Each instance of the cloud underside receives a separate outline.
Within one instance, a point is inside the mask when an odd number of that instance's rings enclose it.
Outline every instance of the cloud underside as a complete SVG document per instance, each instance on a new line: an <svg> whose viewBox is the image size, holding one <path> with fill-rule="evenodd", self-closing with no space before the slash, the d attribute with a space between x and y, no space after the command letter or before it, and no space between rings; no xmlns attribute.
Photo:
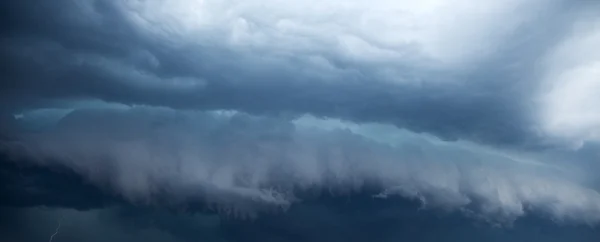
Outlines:
<svg viewBox="0 0 600 242"><path fill-rule="evenodd" d="M418 211L416 205L403 201L395 201L373 200L366 196L360 197L354 196L351 204L347 202L348 198L332 199L324 199L319 203L306 203L293 208L283 216L277 213L251 220L232 220L218 215L181 213L139 208L121 207L79 211L68 209L31 208L11 209L0 209L3 215L0 219L0 227L4 229L0 238L6 241L13 240L27 242L47 240L57 227L57 220L61 219L61 228L55 239L59 241L97 242L106 241L124 242L141 240L154 242L171 241L181 242L194 241L201 237L205 241L327 241L369 241L375 239L382 241L394 241L399 238L420 241L497 241L532 240L539 239L550 242L569 241L594 242L599 233L588 227L558 226L550 221L538 218L529 218L518 221L512 228L506 229L482 225L455 214L438 214L427 211Z"/></svg>
<svg viewBox="0 0 600 242"><path fill-rule="evenodd" d="M463 216L507 224L534 212L553 221L597 224L600 220L600 177L593 172L598 169L600 123L598 94L600 53L595 46L600 39L598 4L591 1L536 0L528 1L423 1L418 3L377 0L321 3L312 1L160 1L126 1L24 0L0 2L0 148L3 154L1 191L12 196L1 204L13 206L59 206L83 210L144 204L178 208L201 204L202 208L237 218L271 216L313 204L346 196L372 199L377 204L412 201L409 208L456 212Z"/></svg>
<svg viewBox="0 0 600 242"><path fill-rule="evenodd" d="M85 181L117 193L117 197L129 202L144 204L165 201L174 205L195 201L202 203L216 211L241 217L252 217L265 212L284 211L294 204L302 203L308 194L325 192L340 195L367 192L375 199L385 199L396 196L417 200L426 208L462 210L492 222L510 222L529 212L536 211L549 215L560 221L571 221L595 224L600 218L600 193L572 179L583 172L530 159L519 158L468 142L449 142L384 125L359 125L332 120L323 120L308 116L295 119L260 117L234 112L186 112L169 109L144 108L98 109L72 111L54 126L44 130L19 136L18 140L3 145L13 158L30 160L30 164L45 166L61 165L85 177Z"/></svg>
<svg viewBox="0 0 600 242"><path fill-rule="evenodd" d="M418 132L430 133L447 140L466 139L498 145L544 147L558 143L557 137L575 143L594 139L598 122L579 96L593 98L594 94L577 90L592 90L597 83L593 78L594 64L598 56L592 52L597 26L587 24L594 13L585 3L567 3L563 1L509 1L505 3L456 1L451 12L443 1L427 1L421 4L366 3L360 0L343 6L314 6L293 2L287 7L274 0L268 8L258 3L215 2L191 3L181 0L165 3L161 1L132 2L93 1L82 3L64 0L59 4L30 0L20 3L4 3L2 50L3 71L2 94L5 112L18 112L32 107L63 106L78 100L102 100L110 102L205 110L228 109L257 114L289 113L346 119L358 122L377 122L391 124ZM554 71L573 73L570 78L582 79L563 91L558 84L570 81L556 80ZM571 110L570 119L559 118L560 110ZM311 6L314 10L297 12L292 9ZM567 98L569 103L556 103Z"/></svg>

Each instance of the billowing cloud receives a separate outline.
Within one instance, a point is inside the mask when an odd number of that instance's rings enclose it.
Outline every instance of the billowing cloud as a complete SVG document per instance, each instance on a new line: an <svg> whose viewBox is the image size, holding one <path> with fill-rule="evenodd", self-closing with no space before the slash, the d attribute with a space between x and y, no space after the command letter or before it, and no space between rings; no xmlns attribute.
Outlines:
<svg viewBox="0 0 600 242"><path fill-rule="evenodd" d="M349 119L358 122L383 122L420 132L428 132L447 139L467 139L496 144L516 144L536 147L547 145L539 131L541 123L530 109L536 109L533 94L538 85L537 61L569 35L572 24L582 18L578 14L588 5L563 1L455 1L427 1L420 3L393 3L384 1L318 4L302 1L285 2L237 1L128 1L124 2L92 1L83 3L64 0L61 4L32 1L17 4L4 3L11 13L4 17L7 22L18 23L4 30L2 54L6 64L3 98L11 103L6 109L59 105L81 99L99 99L111 102L165 106L189 109L230 109L259 114L284 112ZM44 10L44 17L34 13Z"/></svg>
<svg viewBox="0 0 600 242"><path fill-rule="evenodd" d="M159 109L136 108L132 109L79 110L72 112L49 130L22 136L18 142L6 144L24 152L12 154L38 160L38 164L47 164L47 160L53 160L82 174L95 184L107 184L130 201L146 203L167 195L173 201L198 200L222 210L245 216L275 209L285 209L297 202L301 202L304 191L326 189L339 194L356 192L371 187L374 197L401 196L421 200L425 206L468 210L492 220L511 221L529 211L540 211L553 215L556 219L592 223L600 220L600 194L575 177L584 175L589 176L588 172L537 160L526 156L517 157L469 143L452 143L387 126L375 125L354 125L305 117L291 120L284 118L261 118L233 112L201 113Z"/></svg>
<svg viewBox="0 0 600 242"><path fill-rule="evenodd" d="M600 87L600 52L593 46L600 41L600 28L598 24L597 10L585 12L590 16L583 21L577 22L572 30L573 34L548 54L544 62L545 78L540 98L542 103L541 118L545 130L552 135L569 139L579 145L586 141L598 141L600 137L600 112L597 105L600 101L600 96L597 91Z"/></svg>
<svg viewBox="0 0 600 242"><path fill-rule="evenodd" d="M10 195L1 206L55 206L82 209L112 209L116 206L197 207L240 217L283 216L306 207L322 212L325 220L333 206L322 208L320 202L345 196L370 199L385 204L412 200L433 214L441 210L505 225L529 219L531 214L557 222L596 225L600 220L600 177L593 171L600 169L599 62L599 5L593 1L541 0L474 1L464 0L386 1L250 0L246 1L138 0L118 1L24 0L0 2L0 148L3 156L1 192Z"/></svg>

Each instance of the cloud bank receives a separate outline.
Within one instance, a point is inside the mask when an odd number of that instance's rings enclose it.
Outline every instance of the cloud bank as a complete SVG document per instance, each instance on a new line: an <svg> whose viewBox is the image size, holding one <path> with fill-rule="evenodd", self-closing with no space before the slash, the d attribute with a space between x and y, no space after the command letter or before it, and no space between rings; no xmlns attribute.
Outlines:
<svg viewBox="0 0 600 242"><path fill-rule="evenodd" d="M235 112L185 112L168 109L141 108L119 109L74 110L49 130L24 135L15 143L9 143L16 155L37 160L38 164L47 164L47 160L57 161L90 179L94 184L104 184L132 202L151 203L163 196L171 197L170 202L198 200L225 212L245 216L252 216L262 211L285 210L294 203L303 201L305 192L327 190L335 194L345 194L370 190L375 198L399 196L420 200L426 208L463 209L496 221L510 222L529 211L539 211L550 214L559 220L570 220L593 224L600 220L600 194L575 177L583 175L590 176L587 172L538 161L533 158L511 157L510 153L502 153L475 144L446 142L433 137L421 135L389 126L344 124L334 120L321 120L306 116L298 119L257 117Z"/></svg>
<svg viewBox="0 0 600 242"><path fill-rule="evenodd" d="M75 100L98 99L111 102L164 106L187 109L231 109L258 114L287 112L348 119L358 122L382 122L419 132L431 133L446 139L469 139L492 144L541 147L558 142L554 138L575 139L595 126L584 104L574 99L569 110L583 109L564 126L555 117L563 109L553 102L565 99L571 92L543 91L538 83L550 82L554 86L567 82L553 74L570 63L539 65L540 60L553 59L552 52L570 53L573 46L581 49L570 58L584 66L594 62L593 39L583 41L590 44L568 44L589 35L593 37L596 26L577 27L578 23L593 22L597 12L593 3L565 1L473 1L407 3L379 1L321 4L299 1L282 3L278 1L201 1L91 1L83 3L66 0L54 4L30 0L22 3L3 3L7 12L4 23L16 23L5 28L2 49L4 65L3 99L11 102L3 108L16 111L29 107L66 105ZM533 110L549 110L538 116ZM593 98L594 93L577 95ZM439 116L444 116L444 122L437 122ZM35 13L44 10L44 16Z"/></svg>
<svg viewBox="0 0 600 242"><path fill-rule="evenodd" d="M260 0L239 1L141 0L116 1L26 0L0 2L0 146L3 157L1 192L11 195L2 206L59 206L78 209L111 209L115 206L188 207L200 202L202 208L239 217L279 216L312 203L326 202L326 197L365 197L383 203L412 200L427 210L451 212L505 225L529 219L531 214L559 223L596 225L600 219L600 177L594 171L600 169L600 95L600 53L596 47L600 39L600 5L594 1L538 0L479 1L457 0L394 1L380 0L339 2ZM99 198L90 204L81 194Z"/></svg>

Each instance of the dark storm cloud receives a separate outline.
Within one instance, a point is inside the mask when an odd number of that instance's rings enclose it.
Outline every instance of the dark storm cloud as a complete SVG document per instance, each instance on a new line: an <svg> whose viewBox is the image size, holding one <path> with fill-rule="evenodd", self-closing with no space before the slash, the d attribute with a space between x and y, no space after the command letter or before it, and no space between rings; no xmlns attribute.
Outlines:
<svg viewBox="0 0 600 242"><path fill-rule="evenodd" d="M0 188L2 212L0 240L39 241L53 231L58 214L81 223L66 224L60 241L195 241L201 238L218 241L396 241L400 238L422 241L595 241L600 214L598 146L600 116L595 113L598 61L595 45L600 38L597 3L582 1L547 0L382 2L378 0L330 1L203 1L130 1L24 0L0 2L0 152ZM563 143L576 146L577 150L559 149ZM66 208L40 212L39 206Z"/></svg>
<svg viewBox="0 0 600 242"><path fill-rule="evenodd" d="M564 6L553 2L551 7L541 8L534 19L521 25L499 41L499 45L492 55L461 70L452 70L419 53L418 46L408 45L398 48L410 58L400 60L367 62L350 58L334 51L309 50L305 53L277 56L265 50L250 48L246 50L212 42L223 40L206 37L191 45L149 34L149 30L133 23L130 10L115 2L107 1L82 2L65 0L58 2L28 0L2 3L3 14L2 75L6 78L2 83L3 108L11 110L52 105L83 99L99 99L111 102L163 106L184 109L230 109L259 114L289 113L296 114L310 113L319 116L342 118L360 122L377 122L388 123L420 132L432 133L445 139L467 139L489 143L519 145L536 147L544 144L536 132L535 123L529 111L532 107L530 93L536 73L531 71L537 59L557 42L571 22L576 4Z"/></svg>
<svg viewBox="0 0 600 242"><path fill-rule="evenodd" d="M2 204L0 223L0 236L18 241L38 241L51 236L60 218L62 226L56 241L195 241L201 238L207 241L394 241L400 238L421 241L569 241L594 242L600 232L595 225L600 212L598 193L545 165L524 163L474 147L465 147L452 143L436 143L421 136L383 127L337 126L322 120L253 117L245 114L212 114L150 108L76 110L45 130L19 136L18 146L27 151L25 156L14 148L8 150L11 155L0 168ZM291 199L287 194L293 193L293 203L285 210L267 208L278 205L278 191L281 199ZM386 144L384 139L377 141L378 133L385 133L399 140ZM259 211L259 215L247 220L248 209ZM128 199L149 194L153 199ZM275 193L262 193L270 187ZM54 207L44 209L29 206ZM17 160L24 157L35 160Z"/></svg>
<svg viewBox="0 0 600 242"><path fill-rule="evenodd" d="M372 196L383 198L404 197L420 200L426 207L471 211L484 220L506 223L534 211L546 213L558 220L594 224L600 219L600 195L590 184L596 176L581 167L550 162L540 155L522 155L500 152L470 143L450 143L387 126L346 124L336 121L305 117L291 119L284 117L260 117L234 112L184 112L176 109L134 108L74 110L56 124L39 131L20 134L15 141L1 143L10 156L27 160L37 166L61 165L84 177L86 181L110 191L128 201L138 204L161 204L177 206L194 200L220 213L238 217L254 217L267 212L282 211L297 203L302 203L305 192L326 190L339 195L357 192L369 187Z"/></svg>
<svg viewBox="0 0 600 242"><path fill-rule="evenodd" d="M56 241L75 241L79 242L98 241L196 241L200 239L204 241L338 241L396 241L400 238L409 241L433 241L452 242L491 241L495 242L514 241L540 241L557 242L564 241L595 242L600 231L584 226L558 225L535 215L520 220L511 227L495 227L475 222L459 214L453 213L436 213L429 211L419 211L416 203L404 200L377 200L367 196L356 195L351 197L333 198L325 196L317 203L308 203L294 207L287 214L274 214L261 217L255 220L233 220L212 215L170 212L162 210L138 208L125 206L84 211L76 211L68 209L44 209L38 208L16 209L0 208L3 215L0 219L0 237L6 241L45 241L55 230L60 219L61 225L59 232L55 237Z"/></svg>
<svg viewBox="0 0 600 242"><path fill-rule="evenodd" d="M600 236L600 231L594 226L576 225L548 220L545 213L532 212L509 225L497 226L471 218L472 214L436 209L424 209L420 201L401 197L379 198L372 196L378 191L367 188L346 195L338 196L326 191L304 194L304 202L293 205L287 212L267 213L250 220L214 214L210 209L192 201L186 206L171 207L126 203L108 195L92 185L85 185L84 178L60 169L49 169L41 167L18 167L2 162L2 203L0 207L0 238L4 241L46 241L55 231L60 221L59 233L55 237L56 241L158 241L238 241L395 241L399 239L422 241L499 241L530 241L535 240L593 242Z"/></svg>
<svg viewBox="0 0 600 242"><path fill-rule="evenodd" d="M90 184L87 179L65 167L61 167L57 165L52 167L38 166L30 162L15 160L3 153L0 156L0 194L2 194L2 199L0 199L0 206L28 207L33 206L65 207L79 209L84 209L101 208L113 204L119 203L118 197L95 185Z"/></svg>

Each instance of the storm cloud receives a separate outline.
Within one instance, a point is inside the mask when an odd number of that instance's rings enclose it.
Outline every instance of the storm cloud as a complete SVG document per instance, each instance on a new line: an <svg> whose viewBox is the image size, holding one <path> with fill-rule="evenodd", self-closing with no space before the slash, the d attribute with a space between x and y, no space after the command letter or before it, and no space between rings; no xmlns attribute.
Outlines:
<svg viewBox="0 0 600 242"><path fill-rule="evenodd" d="M493 149L467 142L449 142L384 125L359 125L332 120L322 120L309 116L293 119L282 117L263 118L235 112L186 112L169 109L139 108L78 110L70 113L48 130L22 135L16 142L5 143L12 156L33 160L39 165L60 164L82 174L95 184L104 184L118 192L128 201L146 203L166 195L176 201L198 200L236 216L255 216L257 212L288 208L303 199L297 195L308 191L325 189L338 195L362 191L367 188L375 189L374 197L382 198L397 195L420 200L427 206L455 209L466 209L499 222L509 222L526 213L528 209L545 211L558 219L590 223L600 220L600 194L586 185L594 174L582 169L544 160L544 156L499 152Z"/></svg>
<svg viewBox="0 0 600 242"><path fill-rule="evenodd" d="M562 100L556 88L538 93L542 83L563 83L559 81L545 81L544 76L563 68L583 68L598 59L589 53L597 28L589 24L597 13L589 8L594 3L563 1L509 1L505 3L458 1L452 4L434 1L419 3L376 3L356 1L335 8L335 4L238 2L134 1L74 1L48 2L30 0L17 3L3 3L5 23L2 53L4 64L3 98L12 104L3 106L9 109L55 105L82 99L94 99L129 104L140 104L204 110L229 109L258 114L289 113L348 119L357 122L382 122L417 131L431 133L446 139L467 139L496 144L515 144L535 147L548 145L547 133L581 139L560 132L588 132L567 127L587 122L588 111L584 110L563 121L555 119L553 110L561 108L551 100ZM564 52L568 56L575 47L585 52L570 58L553 61L553 52ZM595 85L593 78L580 85ZM536 115L541 105L548 111ZM294 11L311 5L311 10ZM570 105L584 105L575 100Z"/></svg>
<svg viewBox="0 0 600 242"><path fill-rule="evenodd" d="M298 238L313 241L332 239L313 236L320 225L341 231L370 220L384 230L383 220L407 229L408 217L425 219L418 227L446 228L456 220L470 230L478 230L467 223L484 223L480 239L496 237L498 241L534 238L522 231L533 224L565 229L563 240L576 235L567 226L583 229L581 241L592 241L600 217L600 131L600 50L600 5L594 1L539 0L477 1L462 0L390 1L383 0L317 1L251 0L247 1L137 0L118 1L26 0L0 2L0 142L3 207L19 207L18 213L40 214L37 207L45 205L77 217L141 209L137 217L160 208L224 219L206 233L217 239L235 229L226 240L241 241L246 227L262 233L258 241ZM313 228L299 226L305 219L299 211L322 216ZM351 209L335 212L343 197L359 201ZM516 228L504 237L488 230L491 225ZM166 241L188 241L163 230L153 232ZM351 211L360 207L377 215L370 216ZM446 213L446 223L434 219ZM368 239L356 234L356 241ZM119 215L110 220L123 221ZM90 224L102 224L92 218Z"/></svg>

